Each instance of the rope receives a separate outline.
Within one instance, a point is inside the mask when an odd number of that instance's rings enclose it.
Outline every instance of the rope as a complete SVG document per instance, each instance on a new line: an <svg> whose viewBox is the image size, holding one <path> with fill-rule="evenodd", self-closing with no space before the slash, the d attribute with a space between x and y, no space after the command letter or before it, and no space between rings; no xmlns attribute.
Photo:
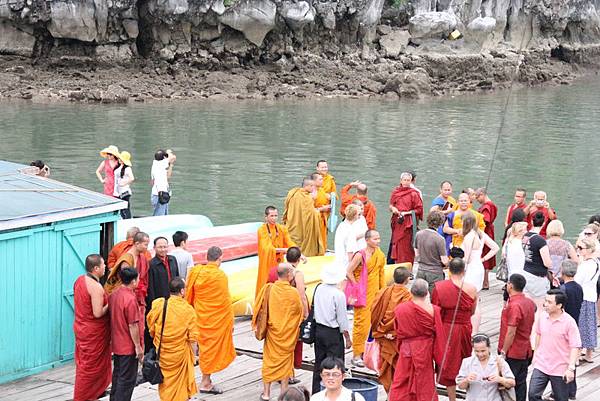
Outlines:
<svg viewBox="0 0 600 401"><path fill-rule="evenodd" d="M502 112L500 123L493 151L485 187L487 192L491 178L497 153L504 128L506 120L506 114L514 86L515 78L518 74L524 57L521 54L525 40L525 29L523 32L518 50L519 54L513 77L512 77ZM443 368L444 368L455 324L461 297L463 292L464 278L459 288L458 301L454 309L449 331L447 334L447 339L442 360L440 366L439 372L436 376L436 382L439 382ZM437 392L432 397L432 401L435 399ZM479 307L479 299L477 299L477 307Z"/></svg>

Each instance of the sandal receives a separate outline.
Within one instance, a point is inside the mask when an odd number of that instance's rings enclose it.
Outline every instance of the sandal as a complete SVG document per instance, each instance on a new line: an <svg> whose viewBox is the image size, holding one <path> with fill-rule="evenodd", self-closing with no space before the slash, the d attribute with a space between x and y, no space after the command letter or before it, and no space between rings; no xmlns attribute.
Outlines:
<svg viewBox="0 0 600 401"><path fill-rule="evenodd" d="M206 394L212 394L216 395L223 394L223 390L218 387L215 385L214 385L209 389L199 389L199 393Z"/></svg>
<svg viewBox="0 0 600 401"><path fill-rule="evenodd" d="M361 367L365 367L364 362L360 357L356 357L358 358L352 358L351 363L353 366L363 368Z"/></svg>
<svg viewBox="0 0 600 401"><path fill-rule="evenodd" d="M288 383L289 385L293 385L301 383L301 380L295 377L291 377L290 379L289 377Z"/></svg>
<svg viewBox="0 0 600 401"><path fill-rule="evenodd" d="M264 398L264 393L261 393L260 398L259 396L259 401L268 401L271 399L269 398Z"/></svg>

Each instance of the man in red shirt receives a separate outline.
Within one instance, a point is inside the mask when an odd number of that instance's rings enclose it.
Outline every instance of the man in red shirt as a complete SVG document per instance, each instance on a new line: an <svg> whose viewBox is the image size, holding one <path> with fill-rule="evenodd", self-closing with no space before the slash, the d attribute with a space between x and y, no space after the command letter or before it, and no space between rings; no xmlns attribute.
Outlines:
<svg viewBox="0 0 600 401"><path fill-rule="evenodd" d="M515 387L517 401L526 401L527 395L527 382L526 384L528 366L531 362L532 353L530 338L535 316L535 303L523 295L523 290L526 284L526 279L520 274L512 274L506 286L509 298L501 314L501 323L498 350L498 354L505 358L515 377L516 386Z"/></svg>
<svg viewBox="0 0 600 401"><path fill-rule="evenodd" d="M522 188L517 188L515 192L514 199L514 203L508 207L504 226L508 226L511 221L512 215L516 209L525 209L527 205L526 200L526 190Z"/></svg>
<svg viewBox="0 0 600 401"><path fill-rule="evenodd" d="M141 339L144 325L142 316L134 291L138 284L138 273L134 268L128 267L121 269L120 274L122 285L111 294L109 300L109 305L111 325L111 341L113 356L113 368L112 385L110 397L110 401L129 401L135 388L138 368L138 360L141 364L143 357L143 349Z"/></svg>

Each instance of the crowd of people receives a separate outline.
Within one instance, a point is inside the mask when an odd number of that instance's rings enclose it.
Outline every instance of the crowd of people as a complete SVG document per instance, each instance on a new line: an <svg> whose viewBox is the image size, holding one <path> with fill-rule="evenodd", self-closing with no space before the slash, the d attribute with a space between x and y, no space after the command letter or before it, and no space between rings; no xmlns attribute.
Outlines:
<svg viewBox="0 0 600 401"><path fill-rule="evenodd" d="M378 346L376 370L389 400L427 401L437 399L436 383L446 387L450 401L456 400L456 388L466 390L467 400L501 401L502 393L514 390L517 401L539 401L549 382L555 401L574 399L576 392L575 370L580 363L590 363L597 336L598 265L600 216L594 216L573 245L564 239L564 228L541 190L527 203L525 189L516 190L514 204L508 206L501 245L496 244L494 224L499 212L485 188L463 190L455 200L451 183L445 180L427 213L413 172L402 173L400 185L391 192L389 207L392 232L387 254L381 249L381 237L376 230L376 208L364 183L357 181L344 186L339 196L326 160L319 160L316 172L303 179L301 186L288 191L281 225L277 208L269 205L264 212L265 222L257 231L259 261L252 321L257 338L264 342L262 368L263 389L259 399L272 399L274 382L280 385L279 400L322 400L363 399L342 386L345 370L344 350L352 349L352 366L365 367L366 345L373 339ZM217 247L207 249L208 264L195 266L186 250L187 234L178 231L172 238L177 249L169 255L167 238L154 238L155 257L148 253L149 236L133 227L125 241L116 245L107 260L108 270L99 254L87 256L86 273L75 282L75 305L76 367L75 400L96 399L112 381L111 400L129 400L138 380L137 369L145 354L158 351L164 378L158 389L162 400L186 400L198 393L220 394L223 390L212 382L211 375L228 367L236 357L233 341L234 318L227 277L220 267L223 252ZM490 337L481 332L480 292L489 289L489 271L496 267L496 254L502 255L498 268L507 270L498 349L492 351ZM302 267L307 257L326 253L328 231L334 233L334 262L322 267L321 282L308 300ZM293 385L298 383L294 369L300 367L306 326L313 327L310 342L314 344L315 358L311 391ZM384 268L387 263L397 263L391 285L386 285ZM340 225L332 224L334 205L340 200ZM194 363L198 363L203 376L199 385L194 380ZM173 167L166 155L165 171ZM534 367L528 384L527 375L530 364Z"/></svg>

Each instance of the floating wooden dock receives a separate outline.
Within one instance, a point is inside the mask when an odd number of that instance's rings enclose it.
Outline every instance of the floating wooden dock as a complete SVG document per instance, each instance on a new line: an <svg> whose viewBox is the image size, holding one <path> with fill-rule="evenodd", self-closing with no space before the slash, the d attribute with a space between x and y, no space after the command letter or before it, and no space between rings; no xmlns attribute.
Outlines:
<svg viewBox="0 0 600 401"><path fill-rule="evenodd" d="M197 394L192 400L221 401L239 401L258 400L262 391L261 368L262 343L256 340L251 330L249 318L237 318L234 329L234 342L239 355L233 363L223 371L213 375L213 381L224 390L224 394L220 395ZM64 401L72 399L75 372L74 363L69 363L63 366L7 384L0 385L0 400L5 401L39 400L56 401ZM492 350L497 349L502 303L502 283L492 279L490 291L481 291L482 322L480 330L492 338ZM577 401L598 401L600 392L600 359L595 351L593 364L584 364L578 368L577 375L578 392ZM313 348L305 344L303 356L303 369L296 370L297 378L301 380L301 384L310 389L312 380L312 365L314 358ZM138 386L134 391L133 400L142 401L159 401L157 387L146 383ZM351 368L352 374L358 376L374 377L372 372L366 369ZM279 386L275 384L272 390L272 400L276 399L279 394ZM379 400L387 400L382 386L379 386ZM350 367L351 350L347 350L346 357L347 366ZM197 382L200 382L201 374L197 367L196 372ZM446 400L446 397L440 396L440 400ZM108 400L107 396L102 400Z"/></svg>

